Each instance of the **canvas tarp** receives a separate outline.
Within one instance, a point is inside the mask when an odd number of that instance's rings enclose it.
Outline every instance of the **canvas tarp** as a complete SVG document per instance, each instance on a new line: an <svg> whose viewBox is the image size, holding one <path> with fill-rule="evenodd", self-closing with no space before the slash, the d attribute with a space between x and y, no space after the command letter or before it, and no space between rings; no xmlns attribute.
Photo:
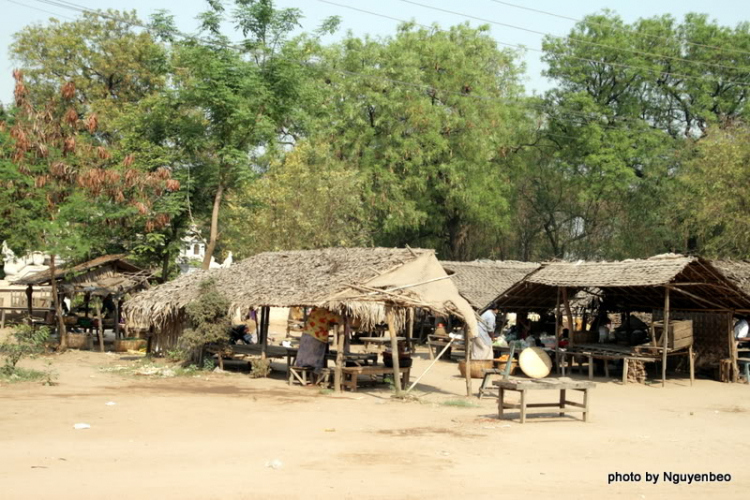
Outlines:
<svg viewBox="0 0 750 500"><path fill-rule="evenodd" d="M477 336L476 314L471 306L460 294L457 288L439 262L433 253L426 253L396 269L376 277L364 284L369 288L382 290L387 293L372 293L372 300L388 300L388 293L410 298L437 311L447 311L465 320L467 327L469 338ZM362 297L362 293L355 290L348 290L325 302L335 303L340 302L345 302Z"/></svg>

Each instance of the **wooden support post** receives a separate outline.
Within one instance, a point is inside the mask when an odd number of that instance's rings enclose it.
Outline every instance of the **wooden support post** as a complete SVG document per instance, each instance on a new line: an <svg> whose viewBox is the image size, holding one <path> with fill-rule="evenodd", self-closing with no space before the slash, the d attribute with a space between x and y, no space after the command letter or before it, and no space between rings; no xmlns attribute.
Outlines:
<svg viewBox="0 0 750 500"><path fill-rule="evenodd" d="M557 367L557 373L559 377L561 370L561 363L560 350L559 345L561 337L560 307L560 296L561 294L559 286L557 289L557 297L555 313L555 335L556 339L555 350L555 359Z"/></svg>
<svg viewBox="0 0 750 500"><path fill-rule="evenodd" d="M472 393L471 363L471 340L469 337L469 331L466 327L464 333L465 355L465 373L467 397L471 397Z"/></svg>
<svg viewBox="0 0 750 500"><path fill-rule="evenodd" d="M261 357L263 360L267 359L268 331L269 321L269 316L270 308L267 306L263 306L261 309L261 334L262 340L261 353Z"/></svg>
<svg viewBox="0 0 750 500"><path fill-rule="evenodd" d="M693 385L694 381L694 356L693 347L694 346L690 345L688 350L689 362L690 380L691 386Z"/></svg>
<svg viewBox="0 0 750 500"><path fill-rule="evenodd" d="M408 322L407 335L407 346L409 347L410 351L413 350L413 334L414 324L415 308L411 307L407 309Z"/></svg>
<svg viewBox="0 0 750 500"><path fill-rule="evenodd" d="M567 288L562 288L562 297L567 318L569 327L569 344L570 346L574 345L574 337L575 327L569 301L568 292Z"/></svg>
<svg viewBox="0 0 750 500"><path fill-rule="evenodd" d="M670 301L670 288L665 286L664 324L662 344L663 349L662 358L662 386L665 387L666 383L667 357L667 353L669 332Z"/></svg>
<svg viewBox="0 0 750 500"><path fill-rule="evenodd" d="M121 338L120 325L120 301L118 297L114 302L115 306L115 319L114 317L115 324L114 329L115 339Z"/></svg>
<svg viewBox="0 0 750 500"><path fill-rule="evenodd" d="M728 316L728 322L729 358L731 361L731 365L729 379L732 382L737 382L739 377L738 355L737 346L737 342L734 336L734 330L733 319L734 315L731 311Z"/></svg>
<svg viewBox="0 0 750 500"><path fill-rule="evenodd" d="M396 396L401 396L401 384L398 346L397 337L397 331L395 325L395 316L392 307L388 307L387 318L389 332L391 339L392 360L394 375L394 385Z"/></svg>
<svg viewBox="0 0 750 500"><path fill-rule="evenodd" d="M561 389L560 391L559 406L561 410L565 409L566 405L565 406L566 396L566 391L565 389ZM559 412L559 417L564 417L565 414L564 411Z"/></svg>
<svg viewBox="0 0 750 500"><path fill-rule="evenodd" d="M28 321L29 325L33 325L33 305L32 301L33 297L33 287L29 284L26 289L27 305Z"/></svg>
<svg viewBox="0 0 750 500"><path fill-rule="evenodd" d="M624 357L623 360L623 366L622 381L623 385L627 385L627 378L629 363L628 357Z"/></svg>
<svg viewBox="0 0 750 500"><path fill-rule="evenodd" d="M336 342L337 349L336 362L334 374L334 390L336 393L341 392L342 379L343 351L344 343L341 338L342 337L341 328L336 328ZM349 327L349 318L348 314L344 314L344 333Z"/></svg>
<svg viewBox="0 0 750 500"><path fill-rule="evenodd" d="M104 345L104 340L103 336L104 334L103 321L101 311L101 305L98 301L96 305L96 310L98 326L97 328L99 339L99 344L100 352L105 352Z"/></svg>

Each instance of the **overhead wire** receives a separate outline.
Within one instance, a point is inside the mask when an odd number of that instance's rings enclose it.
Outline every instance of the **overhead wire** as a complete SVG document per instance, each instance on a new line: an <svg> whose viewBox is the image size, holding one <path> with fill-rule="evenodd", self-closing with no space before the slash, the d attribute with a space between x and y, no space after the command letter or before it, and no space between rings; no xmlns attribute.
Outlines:
<svg viewBox="0 0 750 500"><path fill-rule="evenodd" d="M63 18L69 20L74 20L73 18L60 14L56 13L52 11L29 5L25 3L14 0L6 0L7 2L30 9L49 14L56 17Z"/></svg>
<svg viewBox="0 0 750 500"><path fill-rule="evenodd" d="M669 77L682 78L686 80L701 82L719 83L719 80L715 78L709 78L664 71L635 66L628 64L593 59L567 54L566 57L576 60L618 68L631 69L642 71L662 77ZM344 4L333 2L329 0L316 0L319 2L328 4L351 10L407 23L411 21L406 20L384 15L363 9ZM496 43L501 45L515 48L526 51L530 51L545 54L544 50L519 44L515 44L502 41L495 38ZM725 83L745 87L750 87L750 82L740 82L728 80L721 80ZM476 19L485 22L494 23L494 21L487 20L483 18L478 18L474 16L464 15L466 17ZM428 26L418 23L414 23L420 26L435 29L435 27Z"/></svg>
<svg viewBox="0 0 750 500"><path fill-rule="evenodd" d="M610 24L598 22L587 19L583 19L562 15L539 9L529 7L501 0L488 0L495 3L519 9L549 16L567 20L592 26L596 26L609 29L622 29L621 27ZM749 51L693 42L685 40L680 42L687 45L711 49L724 53L735 53L739 54L750 55ZM659 40L664 40L672 42L676 40L667 36L640 32L636 32L631 34L641 37L646 37Z"/></svg>
<svg viewBox="0 0 750 500"><path fill-rule="evenodd" d="M738 68L718 64L701 61L695 61L675 56L671 56L663 54L657 54L624 47L619 47L581 39L576 37L557 35L550 33L485 18L443 8L437 7L412 0L399 0L399 1L424 8L480 21L500 26L535 34L587 45L594 46L620 52L627 52L638 55L669 59L681 62L736 71ZM690 75L680 75L684 77L690 77Z"/></svg>
<svg viewBox="0 0 750 500"><path fill-rule="evenodd" d="M383 80L398 85L416 88L429 92L487 101L501 102L510 105L514 105L533 109L544 114L550 114L548 106L534 103L497 97L448 90L426 84L403 81L377 74L366 74L318 64L309 62L295 60L279 56L283 60L292 63L319 69L325 69L351 76L362 78ZM102 12L93 10L83 6L62 0L35 0L39 2L71 9L81 13L86 13L113 20L149 31L154 30L151 26ZM644 120L620 116L609 116L600 114L566 110L558 114L569 117L580 117L589 120L588 124L593 120L603 124L602 120L643 124L648 122ZM242 45L206 39L182 32L176 30L175 34L183 38L195 40L205 44L241 51L246 51ZM321 2L343 7L401 22L408 22L395 17L383 15L333 2L326 0L317 0ZM559 115L556 120L580 126L582 123L565 120L560 120ZM431 29L443 30L415 22L414 24Z"/></svg>

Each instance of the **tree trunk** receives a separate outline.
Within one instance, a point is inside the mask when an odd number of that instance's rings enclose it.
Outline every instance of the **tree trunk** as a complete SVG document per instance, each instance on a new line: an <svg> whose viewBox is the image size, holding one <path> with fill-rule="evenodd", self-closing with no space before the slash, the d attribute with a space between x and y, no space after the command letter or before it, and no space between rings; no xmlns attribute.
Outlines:
<svg viewBox="0 0 750 500"><path fill-rule="evenodd" d="M51 292L51 297L54 302L54 307L58 330L59 338L59 350L63 350L67 349L67 343L66 330L62 313L62 310L58 294L58 288L55 275L56 271L56 257L53 253L50 257Z"/></svg>
<svg viewBox="0 0 750 500"><path fill-rule="evenodd" d="M220 183L216 192L212 212L209 241L206 250L202 266L203 271L209 269L212 256L216 246L218 237L218 223L219 213L224 191L224 185Z"/></svg>
<svg viewBox="0 0 750 500"><path fill-rule="evenodd" d="M171 259L171 253L167 250L164 254L162 258L162 269L161 276L159 282L163 284L167 281Z"/></svg>
<svg viewBox="0 0 750 500"><path fill-rule="evenodd" d="M468 228L466 224L464 224L459 216L453 216L448 220L448 224L450 253L451 253L450 258L457 261L465 260L466 249L466 245L468 238Z"/></svg>

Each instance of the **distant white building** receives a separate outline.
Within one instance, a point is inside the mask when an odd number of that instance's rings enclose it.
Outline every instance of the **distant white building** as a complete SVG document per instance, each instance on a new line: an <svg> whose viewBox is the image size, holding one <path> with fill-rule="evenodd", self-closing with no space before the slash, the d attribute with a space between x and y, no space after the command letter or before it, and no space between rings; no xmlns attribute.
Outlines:
<svg viewBox="0 0 750 500"><path fill-rule="evenodd" d="M11 283L35 273L48 270L49 266L47 264L49 257L41 252L32 252L24 256L19 257L7 246L6 242L2 242L2 250L3 270L5 276L4 281ZM58 265L64 264L58 257Z"/></svg>
<svg viewBox="0 0 750 500"><path fill-rule="evenodd" d="M206 253L207 243L196 226L192 226L187 234L182 238L179 256L177 258L177 263L180 269L181 274L188 274L200 269ZM217 263L211 256L210 269L228 267L232 264L233 260L231 251L228 256L222 264Z"/></svg>

